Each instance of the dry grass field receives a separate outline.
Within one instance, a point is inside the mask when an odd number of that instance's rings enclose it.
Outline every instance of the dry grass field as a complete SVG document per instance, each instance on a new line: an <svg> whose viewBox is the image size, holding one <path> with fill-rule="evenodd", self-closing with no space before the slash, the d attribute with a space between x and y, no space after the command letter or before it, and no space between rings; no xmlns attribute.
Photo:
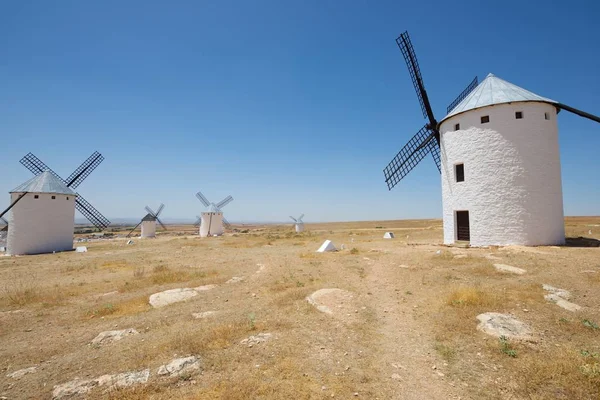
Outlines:
<svg viewBox="0 0 600 400"><path fill-rule="evenodd" d="M583 247L579 239L563 247L460 248L443 246L440 220L316 224L307 224L305 233L295 234L291 225L238 227L243 232L202 239L193 235L193 226L173 226L155 239L135 240L129 246L123 238L87 242L88 252L0 258L0 397L8 399L52 399L54 386L76 379L92 379L103 375L150 369L148 383L119 388L96 387L78 398L140 399L460 399L600 399L600 247ZM484 312L508 313L530 326L536 339L525 342L500 340L477 330L477 315ZM216 286L185 301L154 309L148 303L151 294L174 288L191 288L211 284ZM567 236L600 239L600 217L566 218ZM173 359L192 355L200 357L201 369L175 377L157 376L157 369ZM571 291L571 301L583 307L579 312L569 312L544 299L543 283ZM311 293L324 288L341 288L352 295L328 299L332 314L320 312L305 300ZM140 333L106 345L90 344L101 331L133 328ZM314 252L326 238L345 250L329 253ZM522 276L495 270L494 262L527 270ZM241 340L264 332L272 337L250 347ZM17 378L7 376L15 371L36 366L36 371ZM382 239L384 231L395 232L396 240ZM217 312L199 320L192 313Z"/></svg>

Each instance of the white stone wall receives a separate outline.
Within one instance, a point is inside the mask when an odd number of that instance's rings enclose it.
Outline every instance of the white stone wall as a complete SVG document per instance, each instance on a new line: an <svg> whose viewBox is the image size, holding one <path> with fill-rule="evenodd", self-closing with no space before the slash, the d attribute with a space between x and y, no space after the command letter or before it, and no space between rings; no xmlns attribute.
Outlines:
<svg viewBox="0 0 600 400"><path fill-rule="evenodd" d="M444 243L451 244L456 238L455 211L469 210L470 226L470 241L472 246L499 245L550 245L565 243L563 203L556 108L550 104L535 102L517 102L491 106L466 112L452 117L441 124L442 180ZM465 182L456 182L454 164L464 163ZM523 113L523 119L515 119L516 110ZM489 116L489 123L482 124L480 117ZM455 132L455 124L460 124L460 129ZM545 120L545 112L549 115L550 120Z"/></svg>
<svg viewBox="0 0 600 400"><path fill-rule="evenodd" d="M223 226L223 214L220 212L201 212L201 223L199 232L201 237L205 237L209 235L222 235L224 231Z"/></svg>
<svg viewBox="0 0 600 400"><path fill-rule="evenodd" d="M142 221L141 228L141 237L144 238L151 238L155 237L156 233L156 221Z"/></svg>
<svg viewBox="0 0 600 400"><path fill-rule="evenodd" d="M65 251L73 249L75 202L75 196L58 194L42 193L28 193L11 209L9 219L9 227L7 241L7 254L34 254L47 253L55 251ZM11 203L19 197L21 193L11 193ZM38 198L34 199L36 194Z"/></svg>

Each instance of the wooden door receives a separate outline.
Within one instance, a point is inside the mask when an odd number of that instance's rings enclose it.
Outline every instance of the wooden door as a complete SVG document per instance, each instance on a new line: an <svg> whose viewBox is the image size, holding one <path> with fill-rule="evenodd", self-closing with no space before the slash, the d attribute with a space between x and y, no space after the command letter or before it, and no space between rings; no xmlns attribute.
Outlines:
<svg viewBox="0 0 600 400"><path fill-rule="evenodd" d="M469 215L469 211L456 211L457 237L457 241L470 241Z"/></svg>

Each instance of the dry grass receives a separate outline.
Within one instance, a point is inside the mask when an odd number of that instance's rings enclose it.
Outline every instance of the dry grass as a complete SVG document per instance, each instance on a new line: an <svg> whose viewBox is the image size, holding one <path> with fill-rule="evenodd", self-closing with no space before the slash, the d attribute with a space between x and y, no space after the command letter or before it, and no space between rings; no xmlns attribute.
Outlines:
<svg viewBox="0 0 600 400"><path fill-rule="evenodd" d="M464 287L456 290L451 293L447 300L447 304L453 307L463 308L472 307L485 307L492 308L502 302L497 295L493 293L485 291L481 289L470 287Z"/></svg>

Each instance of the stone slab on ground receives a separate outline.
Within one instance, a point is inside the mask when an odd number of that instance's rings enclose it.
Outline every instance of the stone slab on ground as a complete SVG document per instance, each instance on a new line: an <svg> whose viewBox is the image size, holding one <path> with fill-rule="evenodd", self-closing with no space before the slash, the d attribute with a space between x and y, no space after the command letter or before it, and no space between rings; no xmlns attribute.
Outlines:
<svg viewBox="0 0 600 400"><path fill-rule="evenodd" d="M210 285L205 285L194 288L197 292L206 291L211 290L217 287L217 286L213 284L208 284Z"/></svg>
<svg viewBox="0 0 600 400"><path fill-rule="evenodd" d="M571 298L571 294L568 290L557 288L553 286L547 284L543 284L542 286L545 291L550 292L550 294L555 295L563 299L568 300Z"/></svg>
<svg viewBox="0 0 600 400"><path fill-rule="evenodd" d="M499 337L504 336L511 339L520 340L532 340L532 332L529 326L513 317L506 314L491 312L480 314L475 318L481 322L477 325L477 329L489 335Z"/></svg>
<svg viewBox="0 0 600 400"><path fill-rule="evenodd" d="M78 378L60 385L53 386L52 400L68 399L87 394L94 388L104 386L109 390L115 388L132 386L132 385L145 383L149 380L150 372L149 368L141 371L128 372L112 375L104 375L94 379L84 380Z"/></svg>
<svg viewBox="0 0 600 400"><path fill-rule="evenodd" d="M32 366L34 367L30 367L18 370L6 375L7 377L15 379L18 379L28 374L35 373L37 369L37 366Z"/></svg>
<svg viewBox="0 0 600 400"><path fill-rule="evenodd" d="M198 293L195 289L189 288L179 288L175 289L172 289L157 293L153 294L149 297L149 303L152 307L157 308L166 306L175 303L185 301L189 299L198 295Z"/></svg>
<svg viewBox="0 0 600 400"><path fill-rule="evenodd" d="M192 313L193 318L198 319L204 319L216 314L217 314L217 311L204 311L206 312Z"/></svg>
<svg viewBox="0 0 600 400"><path fill-rule="evenodd" d="M504 264L493 264L494 266L498 271L511 273L521 275L526 273L526 270L516 267Z"/></svg>
<svg viewBox="0 0 600 400"><path fill-rule="evenodd" d="M127 328L129 329L117 330L105 331L98 334L92 341L92 345L101 345L110 343L121 340L128 336L137 335L140 333L133 328Z"/></svg>
<svg viewBox="0 0 600 400"><path fill-rule="evenodd" d="M169 363L165 365L161 365L157 370L157 374L161 376L169 375L170 376L178 376L196 371L201 368L201 360L196 356L189 356L186 357L174 359Z"/></svg>
<svg viewBox="0 0 600 400"><path fill-rule="evenodd" d="M249 347L253 347L253 346L258 344L263 343L272 338L272 334L270 333L259 333L259 334L251 336L241 341L240 344L246 345Z"/></svg>

